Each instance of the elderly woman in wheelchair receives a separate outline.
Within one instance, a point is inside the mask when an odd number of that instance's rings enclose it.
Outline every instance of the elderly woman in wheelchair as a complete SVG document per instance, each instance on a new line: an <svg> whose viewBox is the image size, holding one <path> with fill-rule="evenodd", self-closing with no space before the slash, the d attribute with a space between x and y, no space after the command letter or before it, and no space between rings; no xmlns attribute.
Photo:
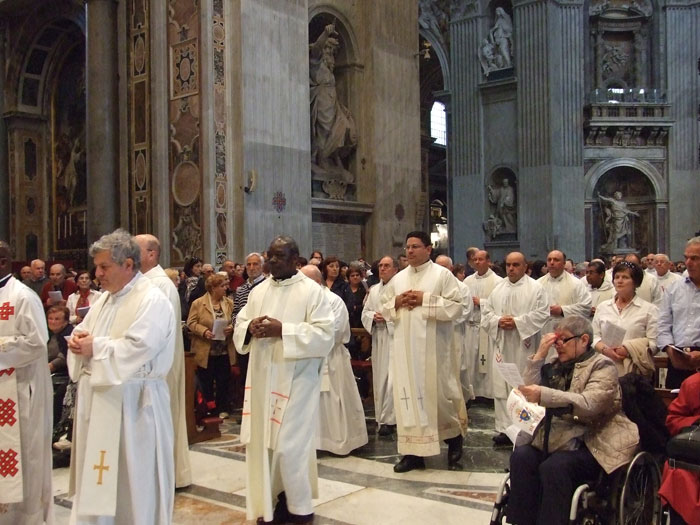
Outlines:
<svg viewBox="0 0 700 525"><path fill-rule="evenodd" d="M516 525L544 524L548 525L567 524L572 497L577 487L586 481L595 480L603 469L608 474L631 461L635 454L639 440L638 427L621 412L621 396L616 367L611 360L594 351L591 345L593 334L590 322L582 317L572 316L564 319L557 327L555 333L545 334L536 353L530 358L523 377L525 384L519 389L526 399L547 408L547 415L529 444L516 447L510 459L510 492L507 508L507 522ZM553 362L545 364L545 360L552 346L556 349L557 357Z"/></svg>

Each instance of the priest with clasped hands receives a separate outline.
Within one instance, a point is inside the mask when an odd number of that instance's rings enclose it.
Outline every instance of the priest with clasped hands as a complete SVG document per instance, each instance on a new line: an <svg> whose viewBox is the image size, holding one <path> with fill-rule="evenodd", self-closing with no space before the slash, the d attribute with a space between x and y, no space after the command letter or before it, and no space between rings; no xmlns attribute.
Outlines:
<svg viewBox="0 0 700 525"><path fill-rule="evenodd" d="M175 487L173 444L173 432L167 376L173 362L177 326L171 304L167 297L140 272L141 249L128 232L119 228L92 244L89 251L96 268L96 275L105 291L75 329L69 343L68 367L72 379L78 382L71 479L75 481L70 490L74 495L70 524L111 523L137 525L166 524L171 522Z"/></svg>
<svg viewBox="0 0 700 525"><path fill-rule="evenodd" d="M272 276L252 289L246 304L237 316L233 342L240 353L250 353L241 423L241 442L246 445L247 495L246 504L247 520L257 519L259 523L312 523L314 518L312 500L317 490L317 475L314 442L321 384L320 371L322 359L328 355L334 343L334 315L321 287L295 269L299 251L297 244L291 237L281 236L274 239L268 250L268 263Z"/></svg>

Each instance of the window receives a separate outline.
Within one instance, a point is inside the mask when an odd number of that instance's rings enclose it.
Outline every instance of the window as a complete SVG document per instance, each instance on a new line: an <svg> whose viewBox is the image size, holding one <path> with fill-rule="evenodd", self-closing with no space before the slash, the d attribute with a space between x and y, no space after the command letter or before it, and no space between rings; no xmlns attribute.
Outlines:
<svg viewBox="0 0 700 525"><path fill-rule="evenodd" d="M441 145L446 146L447 138L445 107L443 103L435 101L432 107L430 117L431 137L436 138L436 143Z"/></svg>

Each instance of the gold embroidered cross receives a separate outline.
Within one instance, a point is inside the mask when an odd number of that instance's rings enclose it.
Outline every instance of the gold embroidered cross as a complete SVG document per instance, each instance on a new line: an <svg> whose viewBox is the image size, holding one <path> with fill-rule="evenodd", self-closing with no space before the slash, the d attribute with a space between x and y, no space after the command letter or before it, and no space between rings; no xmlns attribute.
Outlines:
<svg viewBox="0 0 700 525"><path fill-rule="evenodd" d="M93 470L99 470L97 485L102 485L103 471L108 471L110 467L105 465L104 462L106 451L102 450L100 452L100 463L93 466Z"/></svg>

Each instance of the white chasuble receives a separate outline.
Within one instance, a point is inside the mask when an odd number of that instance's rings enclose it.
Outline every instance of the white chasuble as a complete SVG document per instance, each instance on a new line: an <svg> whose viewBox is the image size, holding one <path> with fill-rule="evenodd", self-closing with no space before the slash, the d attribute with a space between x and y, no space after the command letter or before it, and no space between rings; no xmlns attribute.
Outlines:
<svg viewBox="0 0 700 525"><path fill-rule="evenodd" d="M263 517L267 522L273 519L273 501L280 493L285 490L289 512L302 515L312 513L311 497L317 490L316 460L314 444L320 389L319 372L322 360L330 352L334 342L334 316L323 289L298 271L294 276L284 280L266 279L252 290L247 303L237 316L233 342L240 353L250 353L241 426L241 442L246 444L247 490L246 506L248 519ZM247 330L251 320L264 315L282 322L282 338L252 338Z"/></svg>
<svg viewBox="0 0 700 525"><path fill-rule="evenodd" d="M93 337L93 355L89 359L69 352L68 363L71 378L78 381L78 390L71 462L72 490L75 494L70 523L133 524L170 523L174 498L173 434L168 387L165 378L172 365L177 327L169 300L141 274L137 275L117 293L104 292L74 332L89 332ZM85 498L112 498L117 502L113 516L106 515L107 507L103 510L91 509L91 501L81 501ZM109 449L101 431L105 428L113 431L120 421L117 450ZM118 416L105 421L121 402ZM115 488L109 497L102 489ZM98 411L99 405L105 406L104 411ZM83 514L83 509L89 510L90 514Z"/></svg>
<svg viewBox="0 0 700 525"><path fill-rule="evenodd" d="M171 415L173 423L174 432L175 483L177 488L189 486L192 481L188 439L186 425L185 378L183 333L180 328L181 316L181 308L179 295L175 286L159 264L144 274L150 279L152 284L161 290L169 300L174 312L176 331L175 349L172 366L166 378L169 390Z"/></svg>
<svg viewBox="0 0 700 525"><path fill-rule="evenodd" d="M550 316L542 332L543 333L553 332L556 325L565 317L576 315L589 318L592 305L592 299L586 281L580 279L565 271L558 277L554 278L549 274L544 275L536 281L545 289L550 306L555 305L560 305L564 314L561 316Z"/></svg>
<svg viewBox="0 0 700 525"><path fill-rule="evenodd" d="M481 326L487 332L494 355L500 354L504 362L515 363L522 373L527 363L528 357L536 351L539 345L542 330L549 317L549 304L546 293L539 283L525 275L515 283L506 278L496 285L488 299L481 309ZM505 400L508 396L509 390L506 383L496 370L491 371L494 398ZM504 330L498 326L501 316L513 316L516 329Z"/></svg>
<svg viewBox="0 0 700 525"><path fill-rule="evenodd" d="M392 371L394 325L392 319L386 319L382 322L375 323L374 318L375 313L381 313L381 306L380 297L385 285L381 281L370 288L361 316L362 323L366 331L372 335L372 351L371 355L374 405L375 409L375 418L378 425L396 425L396 418L394 413Z"/></svg>
<svg viewBox="0 0 700 525"><path fill-rule="evenodd" d="M491 374L492 347L489 343L487 332L481 326L481 311L493 289L503 279L489 269L482 275L475 273L467 277L464 282L468 285L473 295L480 299L480 305L474 307L466 322L465 335L469 378L474 391L474 395L489 398L493 397Z"/></svg>
<svg viewBox="0 0 700 525"><path fill-rule="evenodd" d="M53 522L53 500L51 475L52 463L51 444L52 422L52 397L53 391L48 369L47 343L48 333L44 310L36 293L10 276L0 290L0 524L37 524Z"/></svg>
<svg viewBox="0 0 700 525"><path fill-rule="evenodd" d="M456 279L449 270L428 261L422 265L415 267L410 266L395 275L385 287L381 295L382 315L394 321L394 357L393 362L394 400L397 422L398 453L424 456L440 454L440 441L466 432L466 407L454 367L453 350L453 322L463 314L462 295ZM424 292L422 305L410 310L405 307L395 309L395 297L408 290L419 290Z"/></svg>
<svg viewBox="0 0 700 525"><path fill-rule="evenodd" d="M334 332L335 336L334 346L327 357L323 360L316 450L325 450L338 455L345 455L368 443L368 437L363 407L352 368L349 350L344 346L350 339L351 333L347 307L339 296L324 287L324 291L335 316Z"/></svg>

